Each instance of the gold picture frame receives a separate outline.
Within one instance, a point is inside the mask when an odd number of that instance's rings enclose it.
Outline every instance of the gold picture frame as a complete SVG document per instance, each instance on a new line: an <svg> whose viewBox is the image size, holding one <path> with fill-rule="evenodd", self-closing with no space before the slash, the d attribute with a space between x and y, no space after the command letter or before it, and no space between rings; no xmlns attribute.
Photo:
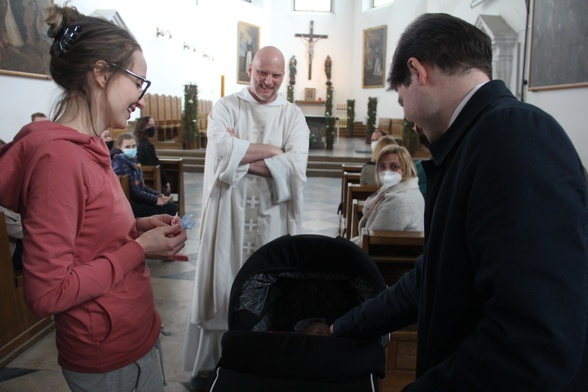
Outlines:
<svg viewBox="0 0 588 392"><path fill-rule="evenodd" d="M305 101L315 101L316 99L316 89L314 88L305 88Z"/></svg>
<svg viewBox="0 0 588 392"><path fill-rule="evenodd" d="M384 87L386 74L386 52L387 30L387 25L380 26L363 30L363 46L362 69L362 88L377 88Z"/></svg>
<svg viewBox="0 0 588 392"><path fill-rule="evenodd" d="M260 27L247 23L239 21L238 26L237 48L238 52L237 77L237 84L250 84L250 78L248 74L248 67L259 47L260 37Z"/></svg>
<svg viewBox="0 0 588 392"><path fill-rule="evenodd" d="M0 57L0 74L43 79L50 79L49 64L50 58L49 51L52 41L46 34L45 23L45 10L53 4L53 0L30 0L25 7L24 2L7 0L2 18L0 18L0 29L3 33L3 45Z"/></svg>

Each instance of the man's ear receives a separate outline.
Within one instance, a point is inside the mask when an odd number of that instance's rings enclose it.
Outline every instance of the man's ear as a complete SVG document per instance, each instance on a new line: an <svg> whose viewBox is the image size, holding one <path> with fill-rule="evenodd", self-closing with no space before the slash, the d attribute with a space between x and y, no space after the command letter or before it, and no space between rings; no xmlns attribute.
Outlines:
<svg viewBox="0 0 588 392"><path fill-rule="evenodd" d="M407 62L407 66L413 77L413 80L417 80L421 84L425 84L428 79L428 72L425 66L419 60L414 57L410 57Z"/></svg>
<svg viewBox="0 0 588 392"><path fill-rule="evenodd" d="M249 78L251 78L252 72L252 64L253 63L249 64L247 71L247 74Z"/></svg>
<svg viewBox="0 0 588 392"><path fill-rule="evenodd" d="M97 85L101 87L101 88L105 88L108 83L108 79L110 74L110 69L107 63L102 60L98 60L95 64L92 70L94 79L96 81Z"/></svg>

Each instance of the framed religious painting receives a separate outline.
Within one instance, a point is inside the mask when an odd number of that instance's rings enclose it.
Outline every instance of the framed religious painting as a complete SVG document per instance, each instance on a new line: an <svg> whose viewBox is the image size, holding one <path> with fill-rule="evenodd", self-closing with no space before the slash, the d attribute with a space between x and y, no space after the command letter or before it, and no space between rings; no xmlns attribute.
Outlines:
<svg viewBox="0 0 588 392"><path fill-rule="evenodd" d="M569 0L534 0L533 13L529 77L529 90L545 90L588 86L588 43L586 31L588 24L588 7L585 1Z"/></svg>
<svg viewBox="0 0 588 392"><path fill-rule="evenodd" d="M249 84L250 80L248 73L249 66L255 54L259 48L260 36L260 27L254 25L238 21L238 33L237 44L238 50L237 79L237 83L242 84Z"/></svg>
<svg viewBox="0 0 588 392"><path fill-rule="evenodd" d="M305 101L314 101L316 98L316 89L314 88L305 88Z"/></svg>
<svg viewBox="0 0 588 392"><path fill-rule="evenodd" d="M386 52L387 26L384 25L364 30L363 31L363 46L362 69L362 88L377 88L384 87L386 74L385 70Z"/></svg>
<svg viewBox="0 0 588 392"><path fill-rule="evenodd" d="M46 34L47 28L44 22L46 9L53 4L52 0L5 0L0 2L0 51L0 74L46 79L50 79L49 68L49 51L52 41Z"/></svg>

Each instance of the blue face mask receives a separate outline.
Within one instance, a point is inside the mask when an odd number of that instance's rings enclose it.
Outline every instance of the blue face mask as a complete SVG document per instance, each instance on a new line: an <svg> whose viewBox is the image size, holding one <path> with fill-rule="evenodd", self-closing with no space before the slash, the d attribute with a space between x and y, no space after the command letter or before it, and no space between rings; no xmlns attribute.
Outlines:
<svg viewBox="0 0 588 392"><path fill-rule="evenodd" d="M124 155L131 159L135 159L137 155L137 149L135 148L133 149L126 149L122 150Z"/></svg>

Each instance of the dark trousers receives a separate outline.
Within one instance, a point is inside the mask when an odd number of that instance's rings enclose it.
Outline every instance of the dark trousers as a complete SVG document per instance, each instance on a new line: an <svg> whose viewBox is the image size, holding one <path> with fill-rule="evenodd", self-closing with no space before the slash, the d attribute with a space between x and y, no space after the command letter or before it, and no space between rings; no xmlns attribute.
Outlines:
<svg viewBox="0 0 588 392"><path fill-rule="evenodd" d="M149 205L145 203L136 202L131 200L130 202L135 218L146 217L159 214L166 214L174 216L178 211L178 205L173 202L169 202L162 206L158 205Z"/></svg>
<svg viewBox="0 0 588 392"><path fill-rule="evenodd" d="M14 271L18 271L22 270L23 266L22 265L22 259L23 247L22 240L18 239L16 242L16 245L15 250L12 256L13 265Z"/></svg>

